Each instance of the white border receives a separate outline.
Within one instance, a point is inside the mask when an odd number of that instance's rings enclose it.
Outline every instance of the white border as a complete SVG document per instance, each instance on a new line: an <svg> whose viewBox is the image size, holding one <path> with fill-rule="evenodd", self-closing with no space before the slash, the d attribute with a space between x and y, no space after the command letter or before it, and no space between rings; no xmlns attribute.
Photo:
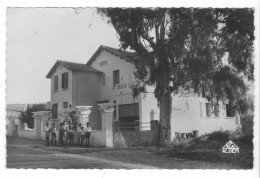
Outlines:
<svg viewBox="0 0 260 178"><path fill-rule="evenodd" d="M0 6L0 63L0 106L1 120L2 120L0 129L1 157L0 168L1 176L19 177L35 177L39 178L41 177L58 176L75 177L73 176L94 177L151 177L185 177L200 178L205 176L216 177L233 177L237 178L252 177L259 177L259 0L211 0L213 1L205 0L185 0L177 1L173 0L155 1L147 0L143 1L139 0L127 0L129 1L115 0L106 1L102 0L74 0L76 1L61 0L2 0ZM78 170L47 170L49 171L41 170L6 170L5 167L5 143L5 125L3 121L5 121L5 66L5 62L6 22L6 8L9 7L97 7L102 7L234 7L238 8L247 7L255 7L255 24L256 30L255 34L256 38L255 43L255 80L256 78L255 87L255 97L256 101L255 108L255 125L254 130L255 140L254 138L255 155L254 170L250 170L246 171L238 170L225 171L213 170L167 170L159 171L161 170L128 171L127 174L125 171L107 170L94 170L90 171Z"/></svg>

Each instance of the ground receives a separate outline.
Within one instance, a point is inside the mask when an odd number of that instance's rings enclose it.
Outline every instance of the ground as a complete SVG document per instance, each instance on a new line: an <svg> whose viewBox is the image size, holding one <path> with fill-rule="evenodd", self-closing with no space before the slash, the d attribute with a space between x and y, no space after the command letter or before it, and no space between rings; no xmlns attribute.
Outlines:
<svg viewBox="0 0 260 178"><path fill-rule="evenodd" d="M167 156L162 154L157 154L157 148L153 147L140 147L124 149L100 148L90 148L68 147L45 147L43 141L28 140L16 138L7 138L7 168L48 168L65 169L69 168L76 169L133 169L192 169L239 169L239 167L225 163L216 163L200 161L189 161Z"/></svg>

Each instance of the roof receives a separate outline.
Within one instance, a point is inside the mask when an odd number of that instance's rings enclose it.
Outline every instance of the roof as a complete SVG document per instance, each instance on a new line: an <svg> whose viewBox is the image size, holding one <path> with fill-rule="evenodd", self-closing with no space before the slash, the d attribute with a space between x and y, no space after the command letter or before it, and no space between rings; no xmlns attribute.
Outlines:
<svg viewBox="0 0 260 178"><path fill-rule="evenodd" d="M111 53L112 54L121 58L121 59L125 59L129 62L133 62L136 58L137 54L133 52L126 51L120 50L122 49L117 49L101 45L97 50L92 56L87 63L88 66L89 64L89 67L92 63L100 53L103 49L104 50Z"/></svg>
<svg viewBox="0 0 260 178"><path fill-rule="evenodd" d="M74 70L84 72L103 73L99 71L92 67L85 64L71 62L59 60L57 60L57 61L51 69L47 75L46 78L51 78L52 74L55 72L56 68L60 65L62 65L67 68L71 70Z"/></svg>
<svg viewBox="0 0 260 178"><path fill-rule="evenodd" d="M7 104L6 106L6 110L14 111L23 112L27 109L27 105L25 104Z"/></svg>

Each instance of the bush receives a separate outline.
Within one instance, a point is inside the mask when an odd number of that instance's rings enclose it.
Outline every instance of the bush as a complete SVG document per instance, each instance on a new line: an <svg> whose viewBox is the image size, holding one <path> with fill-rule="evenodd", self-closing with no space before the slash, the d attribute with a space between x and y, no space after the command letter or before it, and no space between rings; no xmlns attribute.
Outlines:
<svg viewBox="0 0 260 178"><path fill-rule="evenodd" d="M253 124L254 124L253 122L254 114L252 113L250 114L241 115L241 120L242 130L243 134L248 135L253 135Z"/></svg>
<svg viewBox="0 0 260 178"><path fill-rule="evenodd" d="M246 145L251 147L252 145L253 147L253 135L249 134L247 135L243 135L236 139L235 141L246 144Z"/></svg>
<svg viewBox="0 0 260 178"><path fill-rule="evenodd" d="M226 131L220 130L218 131L216 131L211 133L206 136L208 136L208 140L224 141L228 141L230 138L231 132L227 130Z"/></svg>
<svg viewBox="0 0 260 178"><path fill-rule="evenodd" d="M119 132L117 132L113 134L114 140L113 141L115 149L116 148L127 148L127 144L125 138L124 140L124 136Z"/></svg>

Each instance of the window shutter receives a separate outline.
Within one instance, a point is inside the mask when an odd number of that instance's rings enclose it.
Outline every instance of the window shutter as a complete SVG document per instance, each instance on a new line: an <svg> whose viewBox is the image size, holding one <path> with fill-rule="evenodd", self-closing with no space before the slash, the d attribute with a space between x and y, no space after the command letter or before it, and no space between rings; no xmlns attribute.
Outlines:
<svg viewBox="0 0 260 178"><path fill-rule="evenodd" d="M66 79L65 78L66 83L65 88L68 88L68 73L69 72L65 73Z"/></svg>

